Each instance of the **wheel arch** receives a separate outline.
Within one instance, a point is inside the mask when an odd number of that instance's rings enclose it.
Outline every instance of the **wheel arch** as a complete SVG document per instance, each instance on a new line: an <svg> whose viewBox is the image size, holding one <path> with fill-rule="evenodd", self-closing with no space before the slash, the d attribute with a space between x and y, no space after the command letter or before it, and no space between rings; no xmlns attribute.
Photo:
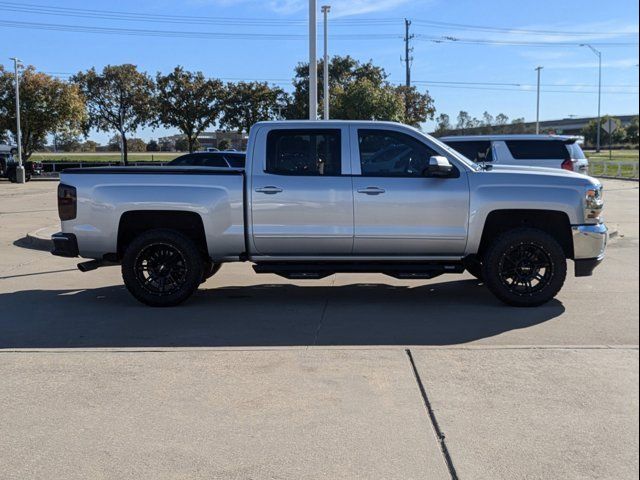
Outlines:
<svg viewBox="0 0 640 480"><path fill-rule="evenodd" d="M544 231L556 239L564 251L566 258L574 258L570 219L566 212L551 210L519 209L503 209L491 211L487 216L483 226L482 234L479 245L477 255L481 257L486 251L492 240L504 232L517 228L535 228Z"/></svg>
<svg viewBox="0 0 640 480"><path fill-rule="evenodd" d="M208 258L208 249L203 220L199 214L190 211L170 210L131 210L123 213L119 219L117 239L117 254L121 258L130 242L143 232L155 229L171 229L181 233L193 241L204 256Z"/></svg>

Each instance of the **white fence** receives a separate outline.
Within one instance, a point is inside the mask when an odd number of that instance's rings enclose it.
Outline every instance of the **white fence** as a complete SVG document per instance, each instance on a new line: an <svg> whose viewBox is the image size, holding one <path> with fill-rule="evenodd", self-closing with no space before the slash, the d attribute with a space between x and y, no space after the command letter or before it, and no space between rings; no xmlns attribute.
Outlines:
<svg viewBox="0 0 640 480"><path fill-rule="evenodd" d="M610 177L618 178L639 179L639 172L638 161L623 161L593 160L589 159L589 174L593 176Z"/></svg>

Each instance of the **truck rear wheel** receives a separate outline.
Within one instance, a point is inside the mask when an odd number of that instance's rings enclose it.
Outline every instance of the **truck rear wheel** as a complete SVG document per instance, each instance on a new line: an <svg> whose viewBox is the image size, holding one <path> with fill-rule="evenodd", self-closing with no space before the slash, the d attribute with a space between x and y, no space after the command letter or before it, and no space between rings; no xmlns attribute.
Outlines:
<svg viewBox="0 0 640 480"><path fill-rule="evenodd" d="M180 304L193 294L202 280L204 264L201 253L192 240L177 231L165 229L155 229L143 233L134 239L127 248L122 261L122 274L125 285L129 291L137 300L148 305L158 307L174 306Z"/></svg>
<svg viewBox="0 0 640 480"><path fill-rule="evenodd" d="M531 307L543 304L554 298L563 286L566 276L567 265L563 249L553 237L541 230L530 228L519 228L507 232L499 236L489 247L483 260L483 275L486 285L493 294L506 304L521 307Z"/></svg>

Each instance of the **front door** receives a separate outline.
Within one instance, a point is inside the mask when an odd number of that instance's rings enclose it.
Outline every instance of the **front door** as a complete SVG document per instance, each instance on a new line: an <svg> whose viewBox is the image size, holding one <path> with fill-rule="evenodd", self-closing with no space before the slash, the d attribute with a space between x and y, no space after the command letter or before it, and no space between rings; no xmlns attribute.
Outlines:
<svg viewBox="0 0 640 480"><path fill-rule="evenodd" d="M253 152L253 173L250 186L252 223L254 248L258 255L281 256L304 256L347 255L351 253L353 245L353 202L348 143L348 127L337 128L277 129L262 128L258 133L256 145L266 145L266 152Z"/></svg>
<svg viewBox="0 0 640 480"><path fill-rule="evenodd" d="M421 139L402 132L384 129L359 128L354 126L351 133L352 143L358 146L352 149L356 163L353 167L355 237L354 242L354 254L394 256L461 256L465 250L468 226L469 192L466 171L456 167L456 174L450 178L428 178L423 175L430 157L439 154Z"/></svg>

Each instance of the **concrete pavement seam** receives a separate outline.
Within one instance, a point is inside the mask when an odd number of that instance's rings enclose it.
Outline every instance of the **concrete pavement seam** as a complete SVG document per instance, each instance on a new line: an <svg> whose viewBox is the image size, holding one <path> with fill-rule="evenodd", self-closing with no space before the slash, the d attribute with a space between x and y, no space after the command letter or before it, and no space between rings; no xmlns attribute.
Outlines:
<svg viewBox="0 0 640 480"><path fill-rule="evenodd" d="M410 349L406 349L405 351L408 357L414 376L422 397L424 405L427 411L431 424L436 436L447 468L452 480L458 480L458 476L445 441L445 436L440 427L432 407L425 388L418 371Z"/></svg>

